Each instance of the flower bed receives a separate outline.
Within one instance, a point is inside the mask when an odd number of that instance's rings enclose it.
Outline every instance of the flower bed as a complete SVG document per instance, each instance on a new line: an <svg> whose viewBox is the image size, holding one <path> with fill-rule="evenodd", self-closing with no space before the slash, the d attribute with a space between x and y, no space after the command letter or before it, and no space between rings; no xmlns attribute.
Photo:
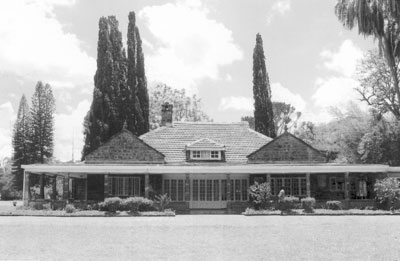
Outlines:
<svg viewBox="0 0 400 261"><path fill-rule="evenodd" d="M136 217L143 216L166 216L171 217L175 216L175 212L170 210L166 210L163 212L154 211L150 212L139 212L135 214L130 214L125 211L113 213L108 212L104 211L90 210L78 210L72 213L68 213L63 210L44 210L22 209L14 209L16 210L4 211L0 211L0 216L31 216L54 217L111 217L138 216Z"/></svg>
<svg viewBox="0 0 400 261"><path fill-rule="evenodd" d="M313 213L304 213L302 209L295 209L288 213L284 213L284 215L340 215L400 215L400 211L398 210L394 212L383 210L366 210L354 209L342 210L320 209L315 209ZM272 215L281 215L281 211L277 210L256 210L248 208L241 215L249 216Z"/></svg>

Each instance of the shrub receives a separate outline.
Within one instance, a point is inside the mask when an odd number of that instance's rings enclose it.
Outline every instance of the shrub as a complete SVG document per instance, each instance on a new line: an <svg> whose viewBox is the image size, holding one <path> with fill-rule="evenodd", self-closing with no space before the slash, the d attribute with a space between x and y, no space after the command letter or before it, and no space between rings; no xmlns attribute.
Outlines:
<svg viewBox="0 0 400 261"><path fill-rule="evenodd" d="M336 210L340 210L342 209L342 205L340 201L327 201L326 203L326 207L327 209Z"/></svg>
<svg viewBox="0 0 400 261"><path fill-rule="evenodd" d="M76 210L74 206L75 205L69 204L67 204L65 208L65 212L68 213L74 213Z"/></svg>
<svg viewBox="0 0 400 261"><path fill-rule="evenodd" d="M102 205L104 211L117 212L115 211L122 210L123 205L123 201L121 198L117 197L114 197L110 198L106 198Z"/></svg>
<svg viewBox="0 0 400 261"><path fill-rule="evenodd" d="M267 182L259 184L260 183L254 182L256 183L251 186L250 185L249 192L250 198L253 201L255 209L259 209L259 208L263 209L267 209L269 207L270 203L271 193L270 184Z"/></svg>
<svg viewBox="0 0 400 261"><path fill-rule="evenodd" d="M153 201L149 199L143 198L142 202L141 203L138 208L139 212L146 212L158 210L153 206Z"/></svg>
<svg viewBox="0 0 400 261"><path fill-rule="evenodd" d="M169 196L166 194L162 194L164 195L156 195L155 197L156 199L156 203L160 204L159 205L159 211L164 212L165 207L169 204L171 200Z"/></svg>
<svg viewBox="0 0 400 261"><path fill-rule="evenodd" d="M315 202L315 198L310 197L306 197L301 199L302 208L303 208L305 213L314 213Z"/></svg>
<svg viewBox="0 0 400 261"><path fill-rule="evenodd" d="M374 186L374 190L376 194L376 198L381 205L382 206L387 209L393 210L397 208L396 204L400 199L400 190L399 186L400 184L397 178L390 177L379 180L377 180Z"/></svg>
<svg viewBox="0 0 400 261"><path fill-rule="evenodd" d="M142 197L129 197L123 201L123 209L126 210L136 213L150 208L154 202L150 200Z"/></svg>
<svg viewBox="0 0 400 261"><path fill-rule="evenodd" d="M284 198L279 203L279 209L283 212L291 212L292 208L293 210L299 202L299 198L297 197L291 196L287 196Z"/></svg>

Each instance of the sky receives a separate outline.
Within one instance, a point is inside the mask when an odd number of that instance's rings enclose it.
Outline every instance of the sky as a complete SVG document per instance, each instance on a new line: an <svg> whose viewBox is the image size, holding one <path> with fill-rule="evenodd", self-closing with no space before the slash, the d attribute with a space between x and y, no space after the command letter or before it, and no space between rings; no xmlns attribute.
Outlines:
<svg viewBox="0 0 400 261"><path fill-rule="evenodd" d="M101 16L116 15L125 46L129 11L135 11L143 45L147 78L149 88L161 82L178 89L186 89L188 93L198 95L202 100L203 110L216 122L238 122L242 116L253 115L252 70L252 58L257 32L262 35L267 68L272 90L272 100L289 103L302 113L301 121L326 122L332 119L328 108L342 107L351 100L365 108L354 89L357 85L356 67L365 51L375 48L376 42L344 28L333 12L336 0L247 0L192 0L186 1L134 0L1 0L0 8L0 157L12 156L11 137L20 99L24 93L30 103L37 81L49 83L52 87L56 101L54 153L55 158L64 161L80 158L83 142L82 126L84 117L89 109L93 93L93 79L96 69L98 22Z"/></svg>

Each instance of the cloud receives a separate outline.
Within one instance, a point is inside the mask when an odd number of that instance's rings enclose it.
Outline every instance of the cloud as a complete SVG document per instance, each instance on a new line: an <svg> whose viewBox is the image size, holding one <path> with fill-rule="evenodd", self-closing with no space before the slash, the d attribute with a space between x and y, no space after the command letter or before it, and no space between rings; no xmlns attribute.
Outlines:
<svg viewBox="0 0 400 261"><path fill-rule="evenodd" d="M55 115L55 126L54 145L55 143L54 153L54 157L62 161L67 161L71 160L72 156L72 143L74 143L74 156L75 160L80 160L81 156L81 151L83 147L84 143L83 136L83 124L84 118L88 111L90 107L90 102L87 100L83 100L68 114L64 114L60 113Z"/></svg>
<svg viewBox="0 0 400 261"><path fill-rule="evenodd" d="M36 81L40 79L46 82L53 83L53 88L69 88L87 83L92 83L92 79L95 71L95 59L81 49L81 43L77 37L73 34L64 32L63 26L57 19L54 12L54 7L57 6L71 7L75 4L75 0L48 0L42 1L36 0L10 0L6 1L2 1L0 11L0 72L8 73Z"/></svg>
<svg viewBox="0 0 400 261"><path fill-rule="evenodd" d="M0 114L2 118L3 126L5 127L0 127L0 158L5 156L7 157L11 157L12 151L12 130L13 122L12 120L16 117L15 112L11 103L12 102L5 102L7 103L0 104Z"/></svg>
<svg viewBox="0 0 400 261"><path fill-rule="evenodd" d="M347 39L342 43L337 52L330 50L324 49L320 54L321 58L326 61L323 62L324 66L328 69L339 73L347 77L353 76L356 70L357 62L362 58L363 54L360 48L355 45L351 40Z"/></svg>
<svg viewBox="0 0 400 261"><path fill-rule="evenodd" d="M274 2L267 16L267 24L269 25L277 15L283 16L284 15L291 9L291 4L290 0L279 0Z"/></svg>
<svg viewBox="0 0 400 261"><path fill-rule="evenodd" d="M175 88L179 89L184 88L190 91L196 91L196 84L199 80L207 78L212 79L218 79L225 77L220 75L220 67L229 65L238 60L242 59L243 55L242 51L234 41L232 36L232 32L221 23L208 17L209 10L202 6L200 1L179 2L173 4L169 3L164 5L146 7L139 12L139 17L144 20L146 25L155 39L152 43L151 53L146 56L147 74L149 81L163 82Z"/></svg>
<svg viewBox="0 0 400 261"><path fill-rule="evenodd" d="M271 83L272 101L277 102L284 102L290 104L295 107L297 111L303 111L306 107L306 103L302 97L298 94L291 92L288 88L284 87L281 83L277 82L277 83ZM254 102L253 98L242 96L231 96L229 97L223 97L220 102L218 109L222 111L225 110L235 110L254 111Z"/></svg>

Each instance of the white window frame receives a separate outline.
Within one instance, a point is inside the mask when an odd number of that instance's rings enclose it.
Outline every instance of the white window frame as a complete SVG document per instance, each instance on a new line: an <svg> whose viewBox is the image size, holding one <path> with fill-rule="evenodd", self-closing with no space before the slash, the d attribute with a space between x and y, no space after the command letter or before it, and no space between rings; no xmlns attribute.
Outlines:
<svg viewBox="0 0 400 261"><path fill-rule="evenodd" d="M193 160L221 160L221 151L215 150L190 150L190 159ZM214 157L211 155L217 153L217 157ZM210 156L206 157L204 156L204 154L208 154ZM204 152L208 152L209 153L204 153Z"/></svg>

